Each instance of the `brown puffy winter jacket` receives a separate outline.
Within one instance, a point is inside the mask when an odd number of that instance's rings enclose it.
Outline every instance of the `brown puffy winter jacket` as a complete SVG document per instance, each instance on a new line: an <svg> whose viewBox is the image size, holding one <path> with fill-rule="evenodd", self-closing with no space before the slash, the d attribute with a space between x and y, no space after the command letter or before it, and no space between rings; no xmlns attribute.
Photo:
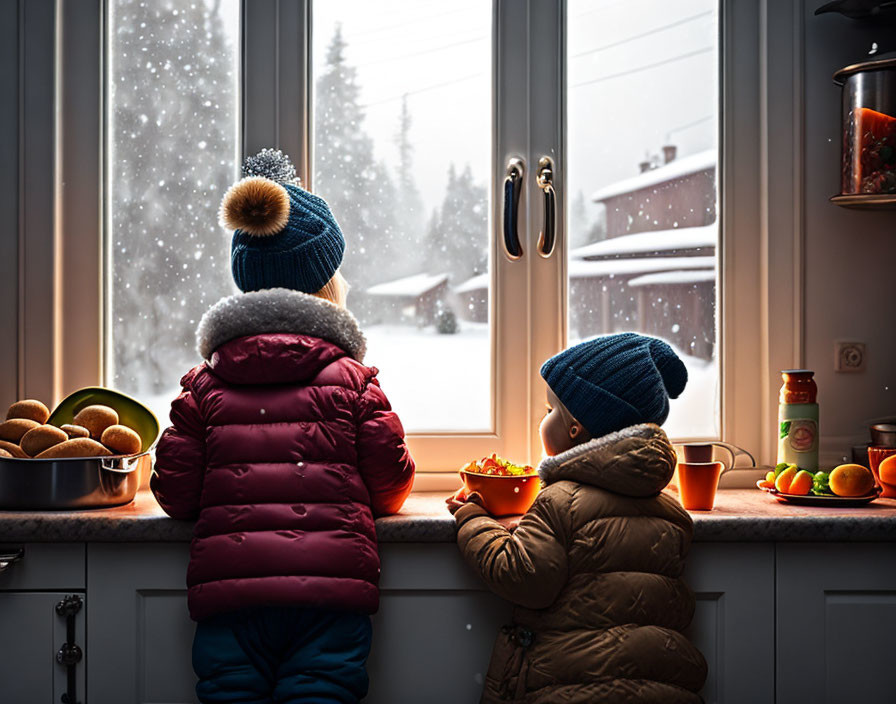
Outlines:
<svg viewBox="0 0 896 704"><path fill-rule="evenodd" d="M458 543L465 558L496 594L516 605L512 623L498 635L485 683L482 702L571 703L622 703L691 704L703 701L698 694L708 673L703 655L680 633L692 619L696 599L681 577L693 530L692 520L675 499L660 493L672 476L676 454L661 428L645 423L591 441L542 462L538 470L546 486L512 535L476 504L465 505L455 514L459 524Z"/></svg>

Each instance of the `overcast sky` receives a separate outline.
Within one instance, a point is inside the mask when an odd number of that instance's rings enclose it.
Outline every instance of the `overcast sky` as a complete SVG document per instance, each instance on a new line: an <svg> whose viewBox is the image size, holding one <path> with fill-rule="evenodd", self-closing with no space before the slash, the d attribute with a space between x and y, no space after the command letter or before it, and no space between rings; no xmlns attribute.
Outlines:
<svg viewBox="0 0 896 704"><path fill-rule="evenodd" d="M678 145L680 157L717 146L717 2L708 0L568 0L568 170L571 194L580 189L587 195L604 185L638 173L638 163L668 142ZM347 60L358 69L362 100L367 107L365 129L374 137L378 157L396 164L395 135L402 94L407 93L413 121L412 136L415 146L415 175L428 211L441 202L448 163L470 164L477 180L486 184L490 160L491 90L490 82L492 3L488 0L376 0L330 0L314 3L314 63L320 67L337 22L347 43Z"/></svg>

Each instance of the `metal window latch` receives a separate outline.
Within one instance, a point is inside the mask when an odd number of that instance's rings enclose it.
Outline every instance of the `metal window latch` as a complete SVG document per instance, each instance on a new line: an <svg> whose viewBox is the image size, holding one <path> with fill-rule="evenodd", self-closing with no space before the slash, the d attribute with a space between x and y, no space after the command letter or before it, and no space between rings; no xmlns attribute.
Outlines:
<svg viewBox="0 0 896 704"><path fill-rule="evenodd" d="M538 239L538 253L545 258L550 257L554 250L556 237L556 197L553 185L553 162L550 157L544 156L539 161L536 176L536 184L544 193L544 224Z"/></svg>
<svg viewBox="0 0 896 704"><path fill-rule="evenodd" d="M82 660L83 654L81 649L75 642L75 618L83 605L83 599L78 595L69 595L55 605L55 610L58 615L66 619L66 642L57 650L56 661L67 669L67 692L61 696L61 704L77 704L76 673L77 664Z"/></svg>
<svg viewBox="0 0 896 704"><path fill-rule="evenodd" d="M513 157L508 161L504 183L503 228L503 242L505 255L512 261L520 259L523 255L523 251L518 232L518 217L519 203L524 180L525 163L520 157Z"/></svg>

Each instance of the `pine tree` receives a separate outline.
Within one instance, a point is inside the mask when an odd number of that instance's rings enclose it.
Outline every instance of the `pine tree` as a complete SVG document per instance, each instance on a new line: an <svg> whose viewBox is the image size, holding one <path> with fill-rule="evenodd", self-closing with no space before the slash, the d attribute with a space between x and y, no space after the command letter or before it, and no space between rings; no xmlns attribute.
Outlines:
<svg viewBox="0 0 896 704"><path fill-rule="evenodd" d="M466 165L459 177L452 161L448 170L446 192L437 220L431 219L428 229L428 239L432 243L430 269L433 273L446 271L450 274L452 285L456 286L471 277L486 271L488 254L488 204L486 187L475 184L470 166Z"/></svg>
<svg viewBox="0 0 896 704"><path fill-rule="evenodd" d="M347 246L343 272L355 288L362 291L373 284L393 277L390 265L396 248L395 188L384 165L376 163L372 138L364 130L364 113L360 103L360 88L357 82L357 70L346 62L346 44L338 25L328 47L324 68L316 84L314 167L313 190L327 200L346 238Z"/></svg>
<svg viewBox="0 0 896 704"><path fill-rule="evenodd" d="M406 251L413 256L407 257L403 267L408 274L423 270L426 264L422 248L425 238L422 200L413 175L413 145L410 138L412 120L408 105L407 95L403 95L398 129L395 136L395 142L398 149L398 175L399 180L396 201L397 224L402 237L408 244Z"/></svg>

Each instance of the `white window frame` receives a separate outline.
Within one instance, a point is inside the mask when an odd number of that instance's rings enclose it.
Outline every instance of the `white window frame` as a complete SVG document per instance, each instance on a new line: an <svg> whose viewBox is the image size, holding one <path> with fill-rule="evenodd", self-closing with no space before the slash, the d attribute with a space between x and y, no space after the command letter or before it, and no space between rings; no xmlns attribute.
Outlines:
<svg viewBox="0 0 896 704"><path fill-rule="evenodd" d="M102 383L103 357L103 102L104 0L0 0L0 31L10 36L0 46L17 68L0 74L0 90L17 109L0 111L0 131L5 151L16 140L15 170L0 162L0 197L16 224L3 229L4 253L0 263L0 357L2 402L30 396L54 402L78 387ZM774 459L774 418L779 369L802 366L804 308L802 171L803 17L800 1L721 0L720 75L722 79L719 188L721 204L718 293L722 438L752 450L765 463ZM411 434L410 443L421 470L445 473L418 481L418 488L440 488L455 480L456 459L522 448L534 462L541 452L536 430L545 397L537 363L561 348L565 333L565 206L558 201L558 250L551 261L533 255L541 208L529 168L520 214L521 232L526 232L524 266L508 262L493 244L493 365L497 399L494 433ZM495 124L492 185L501 184L507 156L522 156L530 166L542 154L563 154L563 57L544 53L545 36L562 37L565 4L549 0L495 0ZM254 0L244 3L243 152L250 153L264 145L278 144L292 155L306 180L309 175L310 44L309 3L305 0ZM510 317L501 304L510 299L532 313ZM518 351L520 333L532 342L524 353L508 354L511 341ZM558 192L563 194L563 158L554 174ZM499 223L500 202L494 198L492 220Z"/></svg>

